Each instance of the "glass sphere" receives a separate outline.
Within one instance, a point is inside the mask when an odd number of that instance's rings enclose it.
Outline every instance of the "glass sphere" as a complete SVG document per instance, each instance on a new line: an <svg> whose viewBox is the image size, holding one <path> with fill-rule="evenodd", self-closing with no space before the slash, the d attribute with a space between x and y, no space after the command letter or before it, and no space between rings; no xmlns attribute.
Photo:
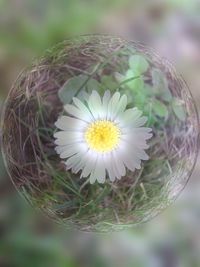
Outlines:
<svg viewBox="0 0 200 267"><path fill-rule="evenodd" d="M75 228L85 231L107 231L118 230L135 225L148 220L155 216L172 202L187 183L196 162L198 147L198 117L194 101L186 84L167 60L160 57L149 48L139 43L125 40L118 37L103 35L89 35L67 40L47 51L43 57L35 62L19 75L10 92L6 103L3 117L2 144L5 162L12 181L16 187L29 202L57 222L63 223L69 228ZM90 157L87 151L92 151Z"/></svg>

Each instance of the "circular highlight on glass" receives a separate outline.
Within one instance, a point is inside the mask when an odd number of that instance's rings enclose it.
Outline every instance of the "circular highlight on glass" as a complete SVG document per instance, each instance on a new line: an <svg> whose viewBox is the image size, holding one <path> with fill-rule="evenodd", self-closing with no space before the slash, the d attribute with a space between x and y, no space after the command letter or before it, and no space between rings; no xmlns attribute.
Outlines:
<svg viewBox="0 0 200 267"><path fill-rule="evenodd" d="M67 40L47 51L45 55L20 74L9 94L3 115L2 144L5 162L12 181L16 187L32 205L38 208L57 222L64 223L66 227L89 231L103 232L123 229L151 219L171 203L185 186L192 172L197 158L199 125L197 112L194 102L187 86L168 61L160 57L149 48L142 44L107 35L88 35Z"/></svg>

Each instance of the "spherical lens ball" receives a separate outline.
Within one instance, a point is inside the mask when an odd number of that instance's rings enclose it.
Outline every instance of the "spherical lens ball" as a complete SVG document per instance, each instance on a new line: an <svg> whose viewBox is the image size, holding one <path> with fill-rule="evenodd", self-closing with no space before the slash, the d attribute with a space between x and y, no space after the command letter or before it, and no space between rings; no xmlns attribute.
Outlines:
<svg viewBox="0 0 200 267"><path fill-rule="evenodd" d="M190 176L197 158L199 125L197 111L191 94L185 82L166 59L160 57L148 47L139 43L125 40L119 37L103 35L91 35L78 37L67 40L47 51L45 55L20 74L13 86L6 101L3 117L2 145L5 162L12 181L20 193L33 205L57 222L63 223L68 228L74 228L86 231L106 231L119 230L149 220L170 204L184 187Z"/></svg>

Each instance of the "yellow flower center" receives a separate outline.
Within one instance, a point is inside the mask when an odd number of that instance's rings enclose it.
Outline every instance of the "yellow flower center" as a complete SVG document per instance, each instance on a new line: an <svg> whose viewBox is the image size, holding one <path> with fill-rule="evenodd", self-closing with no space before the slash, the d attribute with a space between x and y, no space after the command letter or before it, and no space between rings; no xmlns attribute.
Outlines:
<svg viewBox="0 0 200 267"><path fill-rule="evenodd" d="M90 124L85 133L85 139L89 147L94 150L98 152L108 152L114 149L119 144L120 136L120 130L113 122L105 120L99 120Z"/></svg>

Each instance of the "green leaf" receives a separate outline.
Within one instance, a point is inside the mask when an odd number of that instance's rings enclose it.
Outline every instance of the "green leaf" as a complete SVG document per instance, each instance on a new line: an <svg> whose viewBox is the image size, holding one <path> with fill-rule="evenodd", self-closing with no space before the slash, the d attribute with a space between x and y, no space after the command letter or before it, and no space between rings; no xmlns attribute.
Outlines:
<svg viewBox="0 0 200 267"><path fill-rule="evenodd" d="M137 74L141 74L147 71L148 67L149 67L149 63L147 61L143 56L139 55L134 55L129 58L129 63L130 69L131 69Z"/></svg>
<svg viewBox="0 0 200 267"><path fill-rule="evenodd" d="M111 77L113 76L105 75L103 77L102 75L101 82L104 86L105 87L107 88L105 89L114 90L118 87L118 83Z"/></svg>
<svg viewBox="0 0 200 267"><path fill-rule="evenodd" d="M144 82L142 78L137 76L139 75L135 73L134 72L134 71L130 69L129 69L126 73L125 77L124 82L127 80L128 81L124 84L126 85L131 89L135 91L142 90L144 87Z"/></svg>
<svg viewBox="0 0 200 267"><path fill-rule="evenodd" d="M80 75L69 79L59 91L58 93L60 100L64 103L62 104L67 104L71 102L73 97L76 96L81 99L84 99L88 92L90 95L93 90L99 91L101 84L96 80L85 75ZM79 91L80 89L80 93Z"/></svg>
<svg viewBox="0 0 200 267"><path fill-rule="evenodd" d="M84 75L78 75L80 76L73 77L68 80L59 91L58 94L58 95L60 99L63 103L64 104L69 104L72 100L73 97L77 94L81 87L85 88L85 84L88 78L88 76Z"/></svg>
<svg viewBox="0 0 200 267"><path fill-rule="evenodd" d="M170 91L168 87L168 83L166 78L164 74L158 69L153 69L152 72L152 78L153 86L155 94L159 96L165 101L170 102L172 100L172 96Z"/></svg>
<svg viewBox="0 0 200 267"><path fill-rule="evenodd" d="M165 104L160 101L156 99L155 99L153 103L153 106L152 107L155 114L160 117L165 117L165 119L168 115L168 110Z"/></svg>
<svg viewBox="0 0 200 267"><path fill-rule="evenodd" d="M90 81L89 79L86 85L86 90L88 93L92 93L93 90L99 91L99 90L101 86L101 84L96 80L91 78Z"/></svg>
<svg viewBox="0 0 200 267"><path fill-rule="evenodd" d="M179 120L184 121L186 120L186 112L183 106L183 104L180 99L176 98L174 98L172 102L172 107L174 112L176 116Z"/></svg>

